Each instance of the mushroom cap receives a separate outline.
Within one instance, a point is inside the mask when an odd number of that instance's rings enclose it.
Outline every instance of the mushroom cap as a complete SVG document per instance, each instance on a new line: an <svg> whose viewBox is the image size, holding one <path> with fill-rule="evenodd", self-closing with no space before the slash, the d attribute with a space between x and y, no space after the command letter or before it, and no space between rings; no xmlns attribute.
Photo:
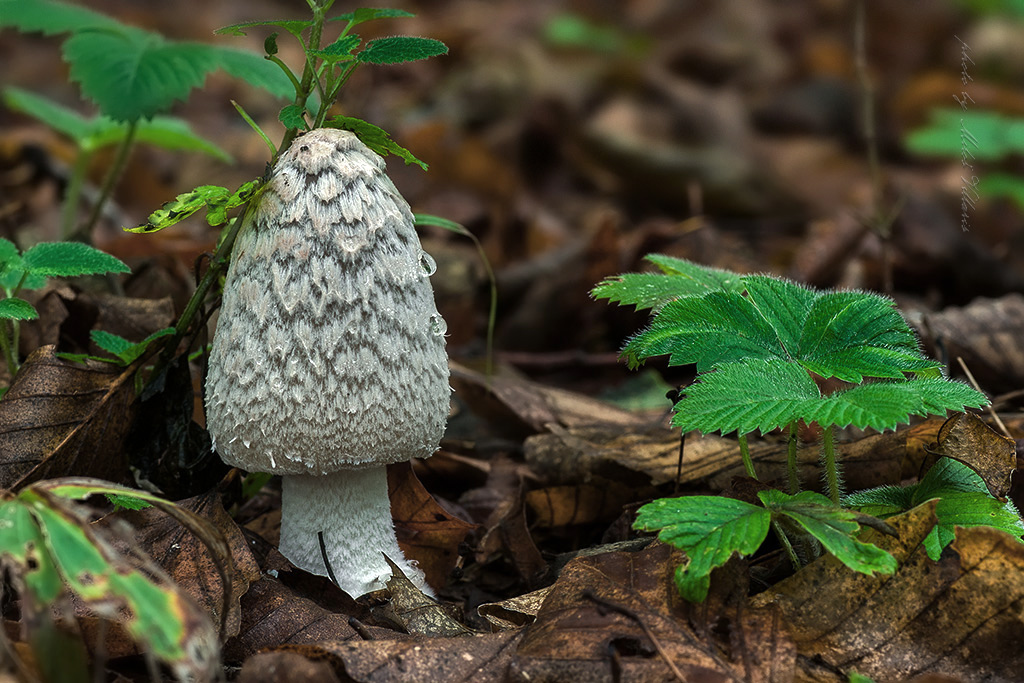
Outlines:
<svg viewBox="0 0 1024 683"><path fill-rule="evenodd" d="M409 206L386 175L384 161L349 131L318 129L298 138L280 158L247 226L239 233L225 283L223 301L211 351L206 389L207 427L224 462L244 469L282 474L321 474L347 468L375 466L433 454L444 432L450 401L444 322L437 311L429 279L434 263L422 250Z"/></svg>

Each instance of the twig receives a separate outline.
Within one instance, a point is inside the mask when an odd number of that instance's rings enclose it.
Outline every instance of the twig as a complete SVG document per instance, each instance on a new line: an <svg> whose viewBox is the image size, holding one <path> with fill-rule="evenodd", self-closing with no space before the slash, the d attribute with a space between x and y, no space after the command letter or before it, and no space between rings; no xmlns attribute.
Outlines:
<svg viewBox="0 0 1024 683"><path fill-rule="evenodd" d="M1013 438L1007 428L993 408L990 403L986 408L989 413L999 428L1003 435L1009 438ZM957 356L957 360L961 368L974 388L981 393L983 393L978 383L971 372L966 365L961 356Z"/></svg>
<svg viewBox="0 0 1024 683"><path fill-rule="evenodd" d="M635 612L626 607L599 597L590 590L585 590L581 593L583 598L591 601L607 609L623 615L633 620L637 623L678 680L682 683L686 683L687 680L671 659L656 636Z"/></svg>

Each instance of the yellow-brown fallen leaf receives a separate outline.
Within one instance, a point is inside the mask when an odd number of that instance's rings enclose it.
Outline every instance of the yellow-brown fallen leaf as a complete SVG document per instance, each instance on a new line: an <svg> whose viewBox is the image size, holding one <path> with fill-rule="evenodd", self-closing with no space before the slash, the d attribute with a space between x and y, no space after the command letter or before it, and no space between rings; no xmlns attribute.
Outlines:
<svg viewBox="0 0 1024 683"><path fill-rule="evenodd" d="M862 537L890 551L901 564L893 576L868 576L851 571L831 556L824 556L752 600L753 606L779 606L799 652L798 681L845 681L845 672L853 670L877 680L904 680L927 673L958 677L961 681L1020 682L1024 664L1024 651L1015 645L1024 633L1024 545L1005 533L986 528L957 529L957 540L943 552L939 562L929 561L921 542L935 523L933 501L887 521L899 531L898 540L869 530Z"/></svg>
<svg viewBox="0 0 1024 683"><path fill-rule="evenodd" d="M981 420L977 415L966 413L959 413L948 419L939 432L936 454L951 457L963 463L974 470L985 482L991 495L997 498L1003 498L1010 491L1011 475L1017 465L1016 445L1013 439L998 434Z"/></svg>

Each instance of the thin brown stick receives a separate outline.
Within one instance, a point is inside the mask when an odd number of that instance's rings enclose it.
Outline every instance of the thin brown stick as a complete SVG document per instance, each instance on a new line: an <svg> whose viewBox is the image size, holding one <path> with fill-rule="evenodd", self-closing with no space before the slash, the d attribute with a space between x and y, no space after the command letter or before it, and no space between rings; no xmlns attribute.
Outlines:
<svg viewBox="0 0 1024 683"><path fill-rule="evenodd" d="M1007 428L993 408L990 403L985 407L999 428L1003 435L1009 438L1013 438ZM983 393L978 383L962 358L958 355L957 360L961 368L967 377L972 386L978 391Z"/></svg>

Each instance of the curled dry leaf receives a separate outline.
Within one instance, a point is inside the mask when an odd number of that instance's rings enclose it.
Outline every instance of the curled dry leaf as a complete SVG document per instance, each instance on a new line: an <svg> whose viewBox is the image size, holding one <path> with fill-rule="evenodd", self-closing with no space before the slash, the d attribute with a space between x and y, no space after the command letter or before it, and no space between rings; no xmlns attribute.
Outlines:
<svg viewBox="0 0 1024 683"><path fill-rule="evenodd" d="M22 367L11 387L0 402L0 488L18 489L32 482L55 477L72 475L93 477L110 481L123 481L129 472L127 457L123 444L133 420L135 394L133 384L135 368L121 369L102 363L77 364L56 359L54 346L46 346L32 353Z"/></svg>
<svg viewBox="0 0 1024 683"><path fill-rule="evenodd" d="M491 624L492 631L499 631L512 630L533 623L540 608L552 588L549 586L544 588L499 602L481 604L477 609L477 613Z"/></svg>
<svg viewBox="0 0 1024 683"><path fill-rule="evenodd" d="M958 413L947 420L939 431L935 454L950 457L960 461L976 472L984 481L991 495L997 498L1004 498L1010 489L1011 475L1016 467L1016 445L1014 439L997 434L976 415L968 413Z"/></svg>
<svg viewBox="0 0 1024 683"><path fill-rule="evenodd" d="M442 604L424 595L402 572L400 568L389 558L385 558L392 571L392 575L387 582L387 587L392 597L380 607L372 609L372 613L377 620L392 624L405 633L435 637L452 637L468 635L473 632L451 617L445 610Z"/></svg>
<svg viewBox="0 0 1024 683"><path fill-rule="evenodd" d="M458 548L468 534L478 526L462 520L448 512L430 495L416 476L409 462L403 462L388 466L388 485L391 509L400 548L408 559L415 561L426 577L428 584L438 589L444 587L459 558Z"/></svg>
<svg viewBox="0 0 1024 683"><path fill-rule="evenodd" d="M982 527L957 530L957 539L937 563L929 560L921 543L935 523L933 501L888 520L900 532L897 539L868 530L863 538L893 553L901 565L893 576L868 576L851 571L829 555L821 558L752 600L754 606L778 605L800 653L798 678L809 681L846 681L840 672L855 670L876 680L906 680L919 675L938 674L958 677L963 681L1019 682L1024 662L1024 651L1010 646L1024 629L1024 546L1008 534Z"/></svg>

